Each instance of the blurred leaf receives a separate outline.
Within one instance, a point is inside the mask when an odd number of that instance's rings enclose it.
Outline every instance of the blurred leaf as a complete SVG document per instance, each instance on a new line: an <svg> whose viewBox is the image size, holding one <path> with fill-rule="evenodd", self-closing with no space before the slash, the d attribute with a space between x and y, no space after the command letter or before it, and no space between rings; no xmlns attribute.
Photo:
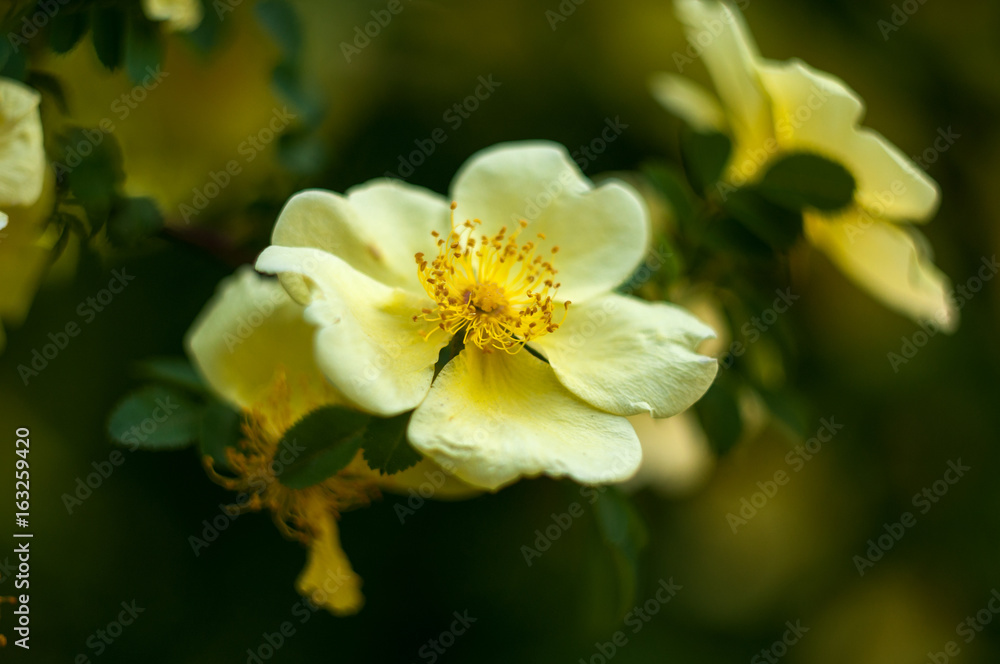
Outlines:
<svg viewBox="0 0 1000 664"><path fill-rule="evenodd" d="M742 419L734 387L727 381L718 379L700 400L695 405L695 409L704 430L715 452L721 456L729 452L739 440L742 433Z"/></svg>
<svg viewBox="0 0 1000 664"><path fill-rule="evenodd" d="M0 38L0 43L5 45L6 56L0 58L3 62L2 68L0 68L0 76L13 79L20 81L24 81L27 74L27 54L23 48L15 52L11 50L7 40Z"/></svg>
<svg viewBox="0 0 1000 664"><path fill-rule="evenodd" d="M322 141L317 139L313 133L300 130L294 130L280 135L278 139L278 149L277 154L282 166L289 171L298 175L313 175L319 173L325 164L327 156Z"/></svg>
<svg viewBox="0 0 1000 664"><path fill-rule="evenodd" d="M203 410L199 435L199 451L201 455L212 457L215 467L228 467L229 463L226 454L228 448L238 448L242 435L241 424L242 420L241 414L225 403L214 401Z"/></svg>
<svg viewBox="0 0 1000 664"><path fill-rule="evenodd" d="M91 233L95 233L101 228L111 212L117 187L124 181L121 152L113 136L99 128L89 129L73 128L63 140L63 159L57 167L57 176L65 172L69 188L76 200L85 210L91 223Z"/></svg>
<svg viewBox="0 0 1000 664"><path fill-rule="evenodd" d="M150 385L132 392L119 401L109 417L108 430L113 440L123 445L153 450L178 449L185 447L196 439L200 423L200 409L179 391L160 385Z"/></svg>
<svg viewBox="0 0 1000 664"><path fill-rule="evenodd" d="M223 30L222 17L219 10L212 6L211 2L203 1L203 19L194 30L183 34L184 38L203 56L208 55L219 42Z"/></svg>
<svg viewBox="0 0 1000 664"><path fill-rule="evenodd" d="M259 22L277 43L286 60L297 61L300 54L300 48L303 41L301 26L297 15L292 5L284 0L262 0L255 5L254 9Z"/></svg>
<svg viewBox="0 0 1000 664"><path fill-rule="evenodd" d="M638 580L639 553L646 544L648 536L644 523L628 497L618 489L612 486L599 493L595 505L595 513L599 530L604 541L610 548L615 562L619 585L619 614L624 615L634 604Z"/></svg>
<svg viewBox="0 0 1000 664"><path fill-rule="evenodd" d="M371 418L364 435L363 448L364 457L369 466L383 474L393 474L412 467L423 458L409 443L406 437L406 431L412 411L392 418Z"/></svg>
<svg viewBox="0 0 1000 664"><path fill-rule="evenodd" d="M182 357L163 357L159 358L150 358L137 363L136 372L138 376L154 382L163 383L178 387L198 395L206 393L207 389L203 380L187 359Z"/></svg>
<svg viewBox="0 0 1000 664"><path fill-rule="evenodd" d="M126 15L122 9L115 7L98 7L94 8L91 16L92 32L92 41L99 61L107 68L113 71L121 65L124 53L126 22Z"/></svg>
<svg viewBox="0 0 1000 664"><path fill-rule="evenodd" d="M680 225L685 226L690 224L695 218L697 210L697 204L692 192L681 171L672 165L668 165L656 163L643 164L642 171L654 186L668 201L673 213Z"/></svg>
<svg viewBox="0 0 1000 664"><path fill-rule="evenodd" d="M4 70L12 54L11 43L6 39L0 39L0 73Z"/></svg>
<svg viewBox="0 0 1000 664"><path fill-rule="evenodd" d="M275 457L280 460L286 450L292 460L275 475L284 486L294 489L303 489L321 482L337 473L352 461L361 445L365 427L369 420L369 416L359 412L336 406L327 406L309 413L287 430L279 443Z"/></svg>
<svg viewBox="0 0 1000 664"><path fill-rule="evenodd" d="M59 79L52 75L37 70L29 73L26 82L30 86L41 92L49 94L61 112L65 114L69 112L66 96L62 84Z"/></svg>
<svg viewBox="0 0 1000 664"><path fill-rule="evenodd" d="M807 153L794 153L779 159L769 167L758 187L761 194L769 200L790 210L799 211L809 207L825 211L834 211L845 207L852 202L855 189L855 180L849 171L842 165L815 154Z"/></svg>
<svg viewBox="0 0 1000 664"><path fill-rule="evenodd" d="M729 137L719 132L698 132L686 127L681 130L680 143L683 163L692 187L696 192L704 193L719 180L730 158L732 147Z"/></svg>
<svg viewBox="0 0 1000 664"><path fill-rule="evenodd" d="M134 245L141 240L154 234L163 228L164 220L154 199L143 196L143 198L124 198L117 201L108 222L107 230L108 238L114 247L126 247Z"/></svg>
<svg viewBox="0 0 1000 664"><path fill-rule="evenodd" d="M285 62L278 65L274 70L272 76L272 84L277 94L284 99L297 111L304 116L302 122L307 125L314 126L323 119L323 106L312 97L310 92L302 83L300 73L296 65L290 62Z"/></svg>
<svg viewBox="0 0 1000 664"><path fill-rule="evenodd" d="M766 199L755 189L739 189L726 192L722 204L725 210L756 236L777 250L786 250L794 244L802 233L802 219L800 214L775 204Z"/></svg>
<svg viewBox="0 0 1000 664"><path fill-rule="evenodd" d="M50 24L49 41L54 52L58 54L69 53L88 30L88 17L86 13L78 11L74 12L63 10L52 17Z"/></svg>
<svg viewBox="0 0 1000 664"><path fill-rule="evenodd" d="M160 30L158 24L149 20L140 12L135 11L128 25L125 49L125 64L128 75L132 82L137 84L156 73L160 66L163 59L164 51Z"/></svg>
<svg viewBox="0 0 1000 664"><path fill-rule="evenodd" d="M770 412L788 427L796 436L804 437L809 423L806 404L793 394L787 392L758 389Z"/></svg>

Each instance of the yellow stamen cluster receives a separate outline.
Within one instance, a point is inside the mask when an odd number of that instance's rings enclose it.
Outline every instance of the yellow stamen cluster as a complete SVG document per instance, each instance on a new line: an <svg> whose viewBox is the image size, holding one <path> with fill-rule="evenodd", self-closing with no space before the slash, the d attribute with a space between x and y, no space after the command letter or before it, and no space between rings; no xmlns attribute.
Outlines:
<svg viewBox="0 0 1000 664"><path fill-rule="evenodd" d="M482 221L468 220L444 238L435 230L439 254L429 262L421 252L415 255L419 277L427 293L437 304L436 309L424 308L420 314L413 317L414 321L424 320L437 325L422 335L427 338L439 329L452 336L464 331L464 343L471 343L488 352L494 349L516 354L527 342L556 330L565 319L570 303L564 302L562 319L558 322L553 321L557 305L554 297L560 285L553 280L557 272L550 261L539 254L535 241L519 242L518 237L528 223L522 220L515 232L508 236L505 226L492 238L482 234L477 241L475 231ZM550 251L553 256L560 248L552 247ZM545 240L544 235L538 233L538 239Z"/></svg>
<svg viewBox="0 0 1000 664"><path fill-rule="evenodd" d="M268 509L280 531L288 537L306 544L314 539L316 526L310 522L316 515L315 505L322 504L334 517L351 508L365 506L380 495L372 473L359 452L355 459L337 474L321 483L302 489L292 489L283 485L277 477L282 469L295 460L295 452L278 448L282 435L294 424L289 387L283 371L279 371L273 387L267 399L244 413L243 434L240 450L227 449L227 460L235 476L223 476L214 469L211 457L204 457L205 470L213 480L227 489L241 493L240 502L231 508L241 513Z"/></svg>

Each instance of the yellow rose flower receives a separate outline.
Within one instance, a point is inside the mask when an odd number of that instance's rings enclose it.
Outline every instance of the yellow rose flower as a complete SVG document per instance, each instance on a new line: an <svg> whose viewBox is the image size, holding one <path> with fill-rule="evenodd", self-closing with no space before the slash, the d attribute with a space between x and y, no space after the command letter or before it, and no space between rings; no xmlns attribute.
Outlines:
<svg viewBox="0 0 1000 664"><path fill-rule="evenodd" d="M841 80L795 59L781 62L762 58L740 13L724 3L707 0L675 0L676 11L692 42L701 47L701 56L715 84L718 99L688 79L672 74L657 74L652 83L657 100L696 129L727 131L732 139L733 151L723 179L728 184L739 187L759 179L774 160L793 151L812 152L840 163L855 177L856 189L852 206L831 215L808 209L804 215L804 234L811 244L826 254L850 279L891 308L918 321L933 321L950 332L957 326L958 312L948 295L949 279L934 266L922 238L908 222L927 222L936 212L939 200L938 186L897 148L876 132L859 126L864 114L864 102Z"/></svg>
<svg viewBox="0 0 1000 664"><path fill-rule="evenodd" d="M291 300L276 280L263 278L248 267L221 283L215 298L208 303L186 338L187 351L213 391L244 414L244 439L239 450L229 450L230 471L217 471L207 462L208 473L221 485L250 497L240 509L270 511L277 526L287 536L309 547L308 563L295 584L301 594L338 616L357 612L362 607L361 579L354 573L340 543L337 520L344 511L367 505L382 489L400 491L419 485L432 473L442 478L434 493L435 499L462 498L476 493L427 460L396 475L382 475L368 467L360 453L336 475L308 488L292 489L282 484L275 473L280 440L291 426L309 412L321 406L343 404L344 400L318 370L312 340L317 330L303 317L303 307Z"/></svg>
<svg viewBox="0 0 1000 664"><path fill-rule="evenodd" d="M477 154L463 166L452 185L451 201L418 187L391 180L375 180L340 194L310 190L292 197L279 217L269 246L256 262L259 270L280 275L290 294L305 305L305 319L316 325L315 350L321 371L344 396L361 409L389 417L415 408L407 434L414 447L472 485L494 490L525 475L567 476L588 484L629 479L641 462L640 444L626 417L642 413L665 418L684 411L708 389L716 374L717 362L694 351L713 331L681 308L615 294L612 290L631 275L647 251L648 212L636 192L618 181L594 188L560 145L534 142L496 145ZM448 346L452 356L435 376L440 352Z"/></svg>

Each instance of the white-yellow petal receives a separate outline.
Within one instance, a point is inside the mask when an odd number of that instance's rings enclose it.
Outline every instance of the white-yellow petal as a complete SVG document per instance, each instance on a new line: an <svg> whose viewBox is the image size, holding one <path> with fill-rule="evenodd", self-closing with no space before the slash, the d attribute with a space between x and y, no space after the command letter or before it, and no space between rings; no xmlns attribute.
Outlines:
<svg viewBox="0 0 1000 664"><path fill-rule="evenodd" d="M16 81L0 78L0 206L24 206L33 204L41 195L44 183L46 166L41 121L39 110L40 96L36 91Z"/></svg>
<svg viewBox="0 0 1000 664"><path fill-rule="evenodd" d="M669 73L657 73L650 78L650 89L655 99L669 111L695 130L703 132L726 132L728 127L725 114L716 97L702 86L687 77Z"/></svg>
<svg viewBox="0 0 1000 664"><path fill-rule="evenodd" d="M296 581L296 590L317 606L321 606L338 616L355 614L363 607L364 599L360 589L362 584L360 577L354 572L339 540L338 526L334 517L320 505L311 510L309 523L314 532L310 545L307 565Z"/></svg>
<svg viewBox="0 0 1000 664"><path fill-rule="evenodd" d="M873 214L893 220L924 221L933 216L938 206L939 191L935 182L897 148L875 131L858 126L864 117L864 102L843 81L829 74L816 70L796 59L786 62L764 62L759 68L760 77L771 99L777 137L783 149L812 151L841 163L855 178L857 184L856 201Z"/></svg>
<svg viewBox="0 0 1000 664"><path fill-rule="evenodd" d="M263 277L245 265L233 275L220 283L214 296L205 306L186 336L185 342L189 355L201 374L218 395L239 408L247 409L263 401L273 387L277 371L283 370L291 386L300 387L305 380L305 390L291 389L294 413L306 412L307 406L297 402L323 395L328 389L327 382L318 368L313 351L313 340L317 329L305 320L303 307L291 299L276 279Z"/></svg>
<svg viewBox="0 0 1000 664"><path fill-rule="evenodd" d="M315 338L315 354L321 370L347 398L365 410L384 416L392 416L414 408L421 402L430 386L439 351L449 340L439 332L427 340L418 333L427 326L411 319L430 303L426 297L387 286L358 271L336 256L318 249L271 246L262 253L256 267L263 272L279 274L290 273L305 277L310 290L305 318L318 327Z"/></svg>
<svg viewBox="0 0 1000 664"><path fill-rule="evenodd" d="M659 417L669 417L684 411L700 398L711 385L718 370L717 360L698 354L697 349L704 340L715 338L715 332L684 309L668 303L650 303L632 297L610 294L578 306L571 306L567 318L558 330L531 343L543 353L562 384L578 397L597 408L622 416L644 413Z"/></svg>
<svg viewBox="0 0 1000 664"><path fill-rule="evenodd" d="M774 134L768 101L756 74L756 66L760 59L757 47L741 14L724 3L713 0L675 0L676 13L685 27L689 41L701 56L727 112L734 139L734 161L739 161L743 147L761 147Z"/></svg>
<svg viewBox="0 0 1000 664"><path fill-rule="evenodd" d="M430 232L435 231L446 235L450 227L449 203L442 197L427 190L398 181L385 179L372 181L349 190L345 196L322 190L307 190L292 197L282 211L273 231L272 243L279 246L316 248L334 254L358 271L387 285L420 293L424 290L419 281L414 256L419 251L432 256L436 251L436 243ZM305 302L304 287L298 279L283 278L282 282L296 299Z"/></svg>
<svg viewBox="0 0 1000 664"><path fill-rule="evenodd" d="M626 419L600 411L578 399L562 386L549 366L524 350L513 355L500 352L486 353L467 347L442 370L423 403L415 410L408 432L412 445L466 482L492 491L521 477L539 475L566 476L583 483L617 482L629 478L638 467L642 453L636 434Z"/></svg>
<svg viewBox="0 0 1000 664"><path fill-rule="evenodd" d="M805 214L805 233L808 240L827 255L851 280L889 307L918 321L932 321L947 331L952 331L957 327L958 313L949 294L950 282L926 255L923 247L914 238L915 228L904 229L894 224L874 219L854 207L847 213L832 219L813 214Z"/></svg>
<svg viewBox="0 0 1000 664"><path fill-rule="evenodd" d="M559 298L576 302L609 291L627 279L647 251L649 216L643 200L630 186L612 180L595 189L582 174L563 146L547 142L504 143L481 151L468 160L454 179L452 194L457 205L455 223L476 219L482 220L485 234L491 236L504 225L512 232L521 220L530 222L522 237L534 240L537 233L545 234L544 247L559 246L559 252L553 260L560 281Z"/></svg>
<svg viewBox="0 0 1000 664"><path fill-rule="evenodd" d="M198 0L142 0L142 7L146 17L154 21L165 21L168 29L173 31L186 32L194 30L201 23L203 16L202 2Z"/></svg>
<svg viewBox="0 0 1000 664"><path fill-rule="evenodd" d="M635 429L642 446L643 458L638 472L625 486L630 489L637 489L648 486L661 493L671 495L688 493L700 487L708 479L715 464L715 459L704 431L693 412L686 412L670 418L654 418L648 415L638 415L628 418Z"/></svg>

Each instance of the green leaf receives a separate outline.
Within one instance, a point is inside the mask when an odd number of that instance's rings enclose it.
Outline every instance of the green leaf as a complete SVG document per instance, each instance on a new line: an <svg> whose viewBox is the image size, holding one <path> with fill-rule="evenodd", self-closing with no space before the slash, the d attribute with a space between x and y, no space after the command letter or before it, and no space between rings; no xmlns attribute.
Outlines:
<svg viewBox="0 0 1000 664"><path fill-rule="evenodd" d="M300 54L300 50L303 39L300 21L292 5L284 0L263 0L255 5L254 9L259 22L276 42L283 53L286 60L296 61Z"/></svg>
<svg viewBox="0 0 1000 664"><path fill-rule="evenodd" d="M414 466L423 458L407 441L406 432L412 411L392 418L383 418L373 417L367 427L362 445L365 459L369 466L383 474L393 474Z"/></svg>
<svg viewBox="0 0 1000 664"><path fill-rule="evenodd" d="M58 78L50 74L35 70L27 74L26 83L30 86L41 92L49 95L62 113L67 114L69 111L66 96L62 84Z"/></svg>
<svg viewBox="0 0 1000 664"><path fill-rule="evenodd" d="M181 393L163 385L151 385L139 389L127 395L114 407L109 418L108 429L111 438L118 443L133 448L156 450L179 449L187 446L197 438L200 422L200 409Z"/></svg>
<svg viewBox="0 0 1000 664"><path fill-rule="evenodd" d="M207 391L206 385L201 377L186 358L180 357L162 357L158 358L149 358L138 363L136 367L136 373L141 377L152 382L163 383L180 388L197 395L204 395Z"/></svg>
<svg viewBox="0 0 1000 664"><path fill-rule="evenodd" d="M201 56L208 56L219 42L223 31L223 20L224 14L220 16L220 12L207 1L203 1L203 19L194 30L183 34L184 38L190 43Z"/></svg>
<svg viewBox="0 0 1000 664"><path fill-rule="evenodd" d="M164 220L154 199L143 196L143 198L126 198L118 200L108 221L107 232L108 238L114 247L127 247L135 245L141 240L153 235L162 229L164 225Z"/></svg>
<svg viewBox="0 0 1000 664"><path fill-rule="evenodd" d="M227 448L237 448L242 437L241 420L241 414L223 402L213 401L203 410L199 434L199 451L202 456L208 456L212 458L216 467L228 467L229 463L226 454Z"/></svg>
<svg viewBox="0 0 1000 664"><path fill-rule="evenodd" d="M644 523L628 497L615 487L607 487L599 494L595 505L595 514L602 538L611 551L615 562L619 585L619 614L624 615L634 603L638 581L639 554L646 544L648 536Z"/></svg>
<svg viewBox="0 0 1000 664"><path fill-rule="evenodd" d="M698 132L685 127L681 132L680 145L684 166L693 189L698 192L704 193L719 180L731 156L732 144L728 136L718 132Z"/></svg>
<svg viewBox="0 0 1000 664"><path fill-rule="evenodd" d="M798 239L802 232L802 219L801 214L778 205L763 197L757 189L743 189L733 190L727 189L722 202L723 208L748 230L771 247L780 251L789 249Z"/></svg>
<svg viewBox="0 0 1000 664"><path fill-rule="evenodd" d="M742 434L742 419L739 407L734 392L724 380L718 380L695 405L695 410L712 447L718 455L722 456L732 449L739 440Z"/></svg>
<svg viewBox="0 0 1000 664"><path fill-rule="evenodd" d="M279 444L275 456L277 463L284 465L274 473L280 482L289 488L300 489L312 486L334 475L350 463L362 445L365 427L370 419L368 415L337 406L327 406L309 413L287 430Z"/></svg>
<svg viewBox="0 0 1000 664"><path fill-rule="evenodd" d="M126 38L125 49L125 64L128 75L132 82L137 84L147 78L155 75L163 59L164 48L158 24L149 20L140 12L135 12L129 22Z"/></svg>
<svg viewBox="0 0 1000 664"><path fill-rule="evenodd" d="M824 211L834 211L844 208L852 202L855 189L855 179L843 165L812 153L794 153L781 158L771 165L765 174L759 186L760 193L769 200L790 210L800 211L805 208L813 208Z"/></svg>
<svg viewBox="0 0 1000 664"><path fill-rule="evenodd" d="M99 61L107 68L113 71L121 65L124 53L126 22L126 16L124 11L117 7L95 7L91 15L92 33L92 42Z"/></svg>
<svg viewBox="0 0 1000 664"><path fill-rule="evenodd" d="M114 137L99 128L87 129L74 128L63 140L63 153L61 162L57 167L57 176L65 168L69 188L76 200L86 210L91 226L91 232L95 233L104 224L111 212L117 187L124 181L121 152Z"/></svg>
<svg viewBox="0 0 1000 664"><path fill-rule="evenodd" d="M88 30L88 14L79 11L73 12L63 10L52 17L50 26L49 41L53 51L59 54L67 53L72 50Z"/></svg>

